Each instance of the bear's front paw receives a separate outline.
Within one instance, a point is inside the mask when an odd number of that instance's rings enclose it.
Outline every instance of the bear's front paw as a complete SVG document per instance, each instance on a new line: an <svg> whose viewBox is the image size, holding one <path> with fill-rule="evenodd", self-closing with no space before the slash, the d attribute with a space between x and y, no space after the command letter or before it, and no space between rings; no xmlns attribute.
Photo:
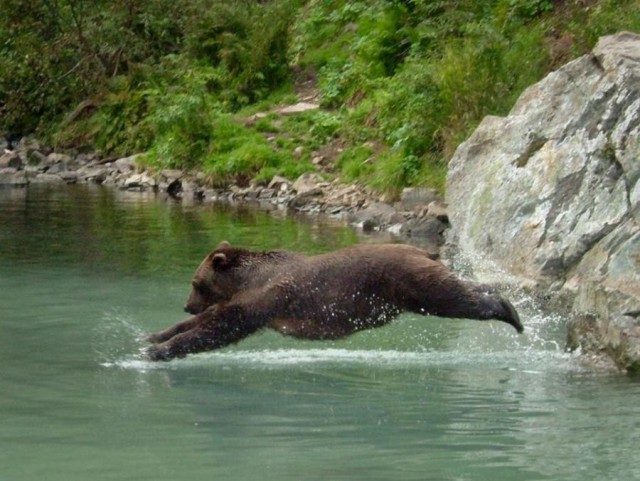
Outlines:
<svg viewBox="0 0 640 481"><path fill-rule="evenodd" d="M157 333L152 333L147 335L142 338L145 341L150 343L155 344L165 341L162 331Z"/></svg>
<svg viewBox="0 0 640 481"><path fill-rule="evenodd" d="M159 345L154 345L145 350L144 354L147 359L151 361L169 361L174 357L171 352L167 346Z"/></svg>

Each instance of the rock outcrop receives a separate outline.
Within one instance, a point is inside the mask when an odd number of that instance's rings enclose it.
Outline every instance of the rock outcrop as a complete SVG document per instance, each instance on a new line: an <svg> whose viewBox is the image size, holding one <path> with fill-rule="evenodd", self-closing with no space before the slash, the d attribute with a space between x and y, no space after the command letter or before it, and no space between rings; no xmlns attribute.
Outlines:
<svg viewBox="0 0 640 481"><path fill-rule="evenodd" d="M536 286L569 308L568 348L609 355L621 369L640 373L640 35L625 32L601 38L592 53L573 61L526 90L506 118L487 117L468 140L460 145L450 163L446 195L452 227L450 236L463 252L470 253L476 268L481 269L481 259L497 265L507 273Z"/></svg>

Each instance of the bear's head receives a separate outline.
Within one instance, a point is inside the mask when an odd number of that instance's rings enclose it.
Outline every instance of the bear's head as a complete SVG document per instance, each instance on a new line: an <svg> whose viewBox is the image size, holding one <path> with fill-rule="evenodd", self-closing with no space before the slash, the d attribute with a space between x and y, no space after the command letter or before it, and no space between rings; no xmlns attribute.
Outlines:
<svg viewBox="0 0 640 481"><path fill-rule="evenodd" d="M215 304L229 300L240 288L241 280L237 278L233 268L238 266L242 262L243 250L232 248L228 242L224 241L202 261L195 273L192 282L192 289L183 310L194 315L202 312L209 307Z"/></svg>

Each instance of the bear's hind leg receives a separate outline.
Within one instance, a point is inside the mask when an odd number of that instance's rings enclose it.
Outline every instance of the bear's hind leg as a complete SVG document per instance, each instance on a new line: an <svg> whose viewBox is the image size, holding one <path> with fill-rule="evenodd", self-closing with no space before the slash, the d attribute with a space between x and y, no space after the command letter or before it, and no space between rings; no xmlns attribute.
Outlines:
<svg viewBox="0 0 640 481"><path fill-rule="evenodd" d="M478 302L479 309L476 316L470 316L480 320L487 320L494 319L502 321L514 327L518 333L522 333L524 329L517 312L513 305L505 298L498 294L480 294Z"/></svg>
<svg viewBox="0 0 640 481"><path fill-rule="evenodd" d="M517 312L511 303L506 299L493 291L491 287L459 280L452 275L440 280L438 283L432 282L427 283L427 290L420 295L416 292L411 292L406 298L411 301L404 306L407 310L449 318L484 320L500 320L514 327L518 333L522 333L524 329Z"/></svg>
<svg viewBox="0 0 640 481"><path fill-rule="evenodd" d="M518 333L522 333L524 331L524 327L521 322L518 314L511 302L499 295L497 295L503 309L504 317L498 318L511 325L515 328Z"/></svg>

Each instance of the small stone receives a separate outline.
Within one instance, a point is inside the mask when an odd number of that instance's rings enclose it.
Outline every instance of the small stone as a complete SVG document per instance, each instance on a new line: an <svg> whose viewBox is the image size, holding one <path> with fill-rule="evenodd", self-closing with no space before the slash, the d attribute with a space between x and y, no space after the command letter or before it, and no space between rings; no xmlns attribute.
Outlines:
<svg viewBox="0 0 640 481"><path fill-rule="evenodd" d="M294 183L292 187L298 194L305 194L311 191L315 191L312 195L316 195L315 193L319 189L318 184L323 180L318 174L312 173L305 173L300 176Z"/></svg>
<svg viewBox="0 0 640 481"><path fill-rule="evenodd" d="M319 109L320 105L316 103L306 102L299 102L299 103L281 108L277 111L283 115L291 115L304 112L306 111Z"/></svg>
<svg viewBox="0 0 640 481"><path fill-rule="evenodd" d="M47 157L44 153L39 150L27 150L27 163L30 165L40 165L46 163Z"/></svg>
<svg viewBox="0 0 640 481"><path fill-rule="evenodd" d="M61 176L54 174L42 173L38 173L31 181L32 183L49 184L60 184L65 183Z"/></svg>
<svg viewBox="0 0 640 481"><path fill-rule="evenodd" d="M410 187L402 190L400 202L401 206L400 210L405 210L407 211L412 210L419 206L424 206L438 199L438 195L435 189L420 187Z"/></svg>
<svg viewBox="0 0 640 481"><path fill-rule="evenodd" d="M141 154L136 154L131 156L117 159L114 163L118 171L122 173L128 173L136 169L136 160Z"/></svg>
<svg viewBox="0 0 640 481"><path fill-rule="evenodd" d="M155 188L157 184L154 178L145 173L141 173L139 174L135 174L128 177L124 180L124 189L138 189L142 190L150 188Z"/></svg>
<svg viewBox="0 0 640 481"><path fill-rule="evenodd" d="M50 153L46 158L46 162L51 165L57 164L60 163L65 164L71 161L72 160L71 156L67 155L68 154L57 153L53 152L55 153Z"/></svg>
<svg viewBox="0 0 640 481"><path fill-rule="evenodd" d="M275 196L275 192L273 189L265 188L260 191L258 198L263 199L269 199Z"/></svg>
<svg viewBox="0 0 640 481"><path fill-rule="evenodd" d="M76 171L65 171L58 174L63 180L64 181L69 184L74 183L76 183L78 179L78 175Z"/></svg>
<svg viewBox="0 0 640 481"><path fill-rule="evenodd" d="M279 175L275 175L269 183L267 188L282 191L288 190L291 186L291 182L287 179Z"/></svg>
<svg viewBox="0 0 640 481"><path fill-rule="evenodd" d="M184 176L184 172L182 170L176 169L164 169L159 173L170 183Z"/></svg>
<svg viewBox="0 0 640 481"><path fill-rule="evenodd" d="M11 168L20 169L22 166L22 161L20 157L17 153L13 152L9 152L0 156L0 168Z"/></svg>
<svg viewBox="0 0 640 481"><path fill-rule="evenodd" d="M19 171L15 168L11 167L6 167L4 168L0 168L0 185L8 185L16 187L29 185L29 181L24 171Z"/></svg>
<svg viewBox="0 0 640 481"><path fill-rule="evenodd" d="M46 169L46 173L51 174L59 174L68 170L67 167L66 163L62 162L59 162L52 164ZM55 154L51 154L49 155L53 155Z"/></svg>

